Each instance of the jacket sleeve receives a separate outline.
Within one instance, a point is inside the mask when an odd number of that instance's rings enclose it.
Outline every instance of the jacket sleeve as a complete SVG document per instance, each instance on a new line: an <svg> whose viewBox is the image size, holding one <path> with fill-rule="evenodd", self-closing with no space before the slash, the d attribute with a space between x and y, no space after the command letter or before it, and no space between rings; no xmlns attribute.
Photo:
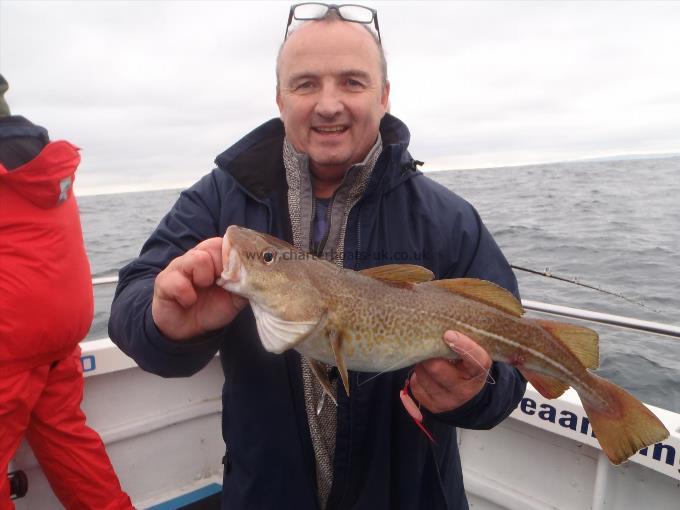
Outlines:
<svg viewBox="0 0 680 510"><path fill-rule="evenodd" d="M218 350L224 331L214 332L188 342L177 342L169 340L158 330L151 316L151 304L155 277L175 258L183 254L203 240L224 234L218 231L219 198L214 173L208 175L191 188L183 192L171 210L163 219L143 247L139 257L126 266L120 271L118 284L112 305L108 328L110 337L126 354L134 359L142 369L166 377L179 377L193 375L209 362Z"/></svg>
<svg viewBox="0 0 680 510"><path fill-rule="evenodd" d="M518 406L526 388L526 379L513 367L503 362L494 362L485 385L478 395L456 410L435 415L436 419L458 427L473 429L490 429L502 421ZM469 277L491 281L510 291L519 299L519 292L517 282L509 264L476 212L473 208L470 221L465 222L465 233L457 262L449 271L448 278Z"/></svg>

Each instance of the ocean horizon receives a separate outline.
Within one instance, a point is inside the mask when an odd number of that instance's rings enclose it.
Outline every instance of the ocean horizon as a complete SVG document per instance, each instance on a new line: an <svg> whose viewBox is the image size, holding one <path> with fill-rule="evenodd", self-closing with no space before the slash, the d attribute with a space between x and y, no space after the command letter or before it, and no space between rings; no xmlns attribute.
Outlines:
<svg viewBox="0 0 680 510"><path fill-rule="evenodd" d="M502 170L512 168L574 163L593 162L620 161L647 159L660 159L680 157L680 152L662 153L646 153L608 155L544 162L529 162L509 163L501 165L494 165L475 167L464 166L459 168L431 168L426 164L421 169L425 174L454 171ZM150 182L141 185L115 184L97 187L91 186L80 189L76 179L75 190L78 197L141 192L178 190L185 189L191 186L195 181L188 179L170 183Z"/></svg>
<svg viewBox="0 0 680 510"><path fill-rule="evenodd" d="M676 325L680 324L677 284L680 280L680 199L680 155L661 155L646 158L630 155L625 159L603 159L476 169L427 172L427 176L445 186L474 205L511 264L539 271L545 271L623 295L625 299L575 285L517 271L522 298ZM84 234L94 277L113 275L139 253L143 243L178 197L180 189L168 189L79 196ZM573 321L594 328L600 335L601 366L597 373L619 384L647 403L680 413L680 390L676 383L680 367L680 343L670 338L577 321ZM95 318L88 339L105 337L109 309L115 285L96 286Z"/></svg>

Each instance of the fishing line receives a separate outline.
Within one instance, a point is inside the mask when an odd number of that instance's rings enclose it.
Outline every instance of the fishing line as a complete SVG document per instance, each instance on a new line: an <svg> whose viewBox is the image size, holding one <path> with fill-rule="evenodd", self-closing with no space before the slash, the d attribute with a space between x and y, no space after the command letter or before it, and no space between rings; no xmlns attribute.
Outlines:
<svg viewBox="0 0 680 510"><path fill-rule="evenodd" d="M472 360L481 368L481 372L468 380L473 380L479 377L484 372L486 380L485 384L495 385L497 383L491 374L490 368L486 368L471 354L471 350L459 350L454 342L447 342L447 345L462 358L462 356L467 356ZM448 360L453 363L458 360Z"/></svg>
<svg viewBox="0 0 680 510"><path fill-rule="evenodd" d="M358 372L356 376L357 383L357 387L360 387L372 381L378 377L393 370L396 366L397 366L401 363L400 361L395 363L391 366L384 370L374 375L363 381L359 380L360 375Z"/></svg>
<svg viewBox="0 0 680 510"><path fill-rule="evenodd" d="M454 349L455 345L452 343L446 344L460 356L467 356L477 364L481 369L480 373L470 379L472 380L477 378L484 374L486 379L485 384L495 385L496 382L492 375L490 369L485 368L481 363L481 362L474 357L469 350L467 351L463 350L459 351ZM391 366L384 370L360 382L360 373L356 373L357 386L358 388L372 381L378 377L393 370L401 362L396 362ZM447 360L454 363L457 360ZM413 368L409 375L413 373Z"/></svg>
<svg viewBox="0 0 680 510"><path fill-rule="evenodd" d="M572 278L568 278L551 273L548 267L544 271L540 271L522 267L511 264L511 268L537 275L569 283L593 290L616 297L656 313L659 314L663 314L663 312L648 306L642 301L632 299L620 293L608 290L601 287L592 285L578 281L576 277Z"/></svg>

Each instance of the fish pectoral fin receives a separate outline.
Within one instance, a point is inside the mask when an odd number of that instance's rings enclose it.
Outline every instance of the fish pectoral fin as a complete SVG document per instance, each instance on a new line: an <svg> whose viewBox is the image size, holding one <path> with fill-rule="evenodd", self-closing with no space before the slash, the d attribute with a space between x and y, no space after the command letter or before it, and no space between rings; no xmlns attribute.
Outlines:
<svg viewBox="0 0 680 510"><path fill-rule="evenodd" d="M432 281L420 284L423 286L433 286L462 296L493 307L517 317L521 317L525 312L520 301L516 299L514 295L502 287L491 282L472 278L458 278Z"/></svg>
<svg viewBox="0 0 680 510"><path fill-rule="evenodd" d="M321 362L305 357L306 360L312 372L321 385L326 395L328 395L337 407L337 402L336 398L334 394L333 388L327 376L327 373L325 367Z"/></svg>
<svg viewBox="0 0 680 510"><path fill-rule="evenodd" d="M292 342L292 346L295 346L301 343L310 338L322 333L326 327L328 323L328 310L325 310L319 319L319 321L310 329L299 336Z"/></svg>
<svg viewBox="0 0 680 510"><path fill-rule="evenodd" d="M570 351L574 354L585 367L593 369L599 367L599 338L597 332L591 329L562 322L543 320L532 320L537 324L568 347Z"/></svg>
<svg viewBox="0 0 680 510"><path fill-rule="evenodd" d="M429 270L421 266L409 264L391 264L365 269L358 272L363 275L388 283L400 286L410 287L412 285L403 285L406 284L413 284L431 281L435 275Z"/></svg>
<svg viewBox="0 0 680 510"><path fill-rule="evenodd" d="M330 343L335 359L338 370L343 383L344 389L348 397L350 395L349 380L348 373L342 351L342 347L343 339L342 332L338 330L331 331Z"/></svg>
<svg viewBox="0 0 680 510"><path fill-rule="evenodd" d="M279 354L293 347L305 339L321 331L325 326L328 315L324 313L319 320L299 321L293 321L282 319L270 313L266 310L255 303L251 302L251 307L256 320L257 331L263 346L269 352Z"/></svg>
<svg viewBox="0 0 680 510"><path fill-rule="evenodd" d="M563 394L570 386L570 385L551 377L522 367L518 367L523 376L527 379L542 396L549 399L557 398Z"/></svg>

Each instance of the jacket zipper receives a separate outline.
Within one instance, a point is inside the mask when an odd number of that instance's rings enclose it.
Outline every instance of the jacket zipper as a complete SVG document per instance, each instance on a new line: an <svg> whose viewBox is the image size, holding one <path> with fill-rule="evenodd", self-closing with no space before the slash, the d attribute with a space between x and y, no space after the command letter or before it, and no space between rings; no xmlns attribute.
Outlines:
<svg viewBox="0 0 680 510"><path fill-rule="evenodd" d="M361 252L361 228L360 213L361 207L358 202L354 207L358 207L357 212L357 238L356 247L357 245L356 252L354 258L354 269L358 269L358 264Z"/></svg>
<svg viewBox="0 0 680 510"><path fill-rule="evenodd" d="M316 205L316 199L312 196L311 210L309 230L309 243L308 250L314 254L314 255L318 255L317 250L315 249L313 236L314 228L314 224Z"/></svg>
<svg viewBox="0 0 680 510"><path fill-rule="evenodd" d="M327 208L326 212L327 228L325 233L321 241L320 246L320 253L322 253L325 248L326 242L327 244L328 237L331 231L332 211L335 199L335 192L332 196Z"/></svg>

